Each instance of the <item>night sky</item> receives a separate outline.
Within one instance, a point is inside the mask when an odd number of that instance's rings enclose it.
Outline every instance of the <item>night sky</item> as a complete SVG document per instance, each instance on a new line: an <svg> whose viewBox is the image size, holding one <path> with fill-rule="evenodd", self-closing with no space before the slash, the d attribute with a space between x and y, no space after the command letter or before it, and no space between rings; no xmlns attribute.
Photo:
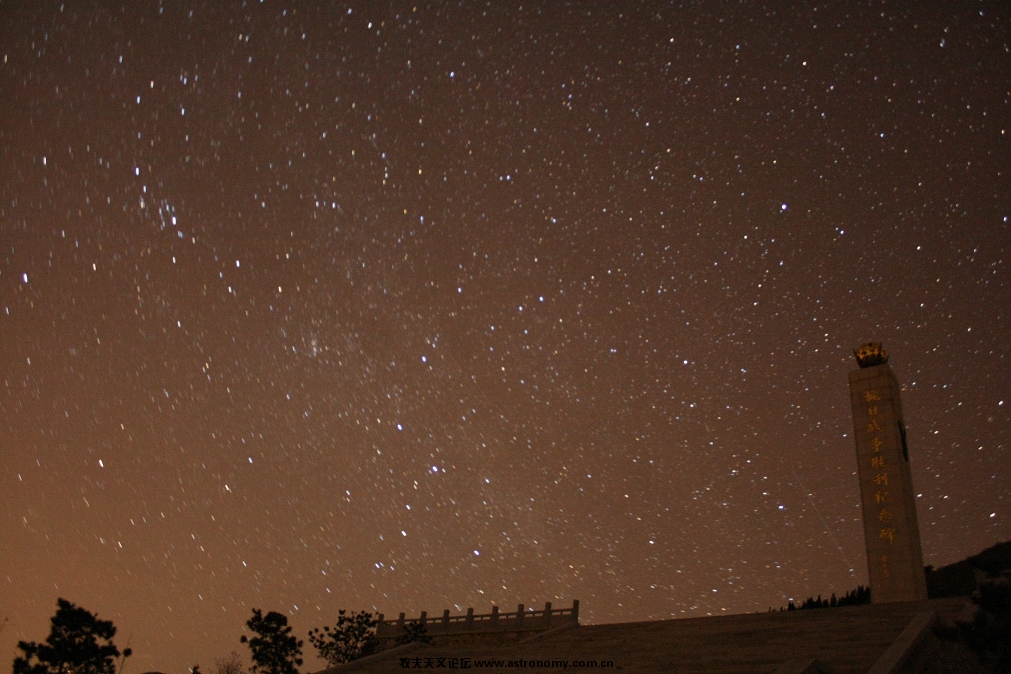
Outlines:
<svg viewBox="0 0 1011 674"><path fill-rule="evenodd" d="M943 565L1011 537L1011 10L1004 2L814 4L574 3L11 2L0 2L0 584L0 653L13 659L17 639L43 640L60 596L116 622L118 646L135 649L126 672L205 670L235 649L253 607L284 612L302 638L311 627L333 625L338 608L410 614L580 602L583 622L612 622L765 610L811 594L842 593L867 580L847 378L856 345L883 341L901 383L926 564ZM307 640L306 672L320 668Z"/></svg>

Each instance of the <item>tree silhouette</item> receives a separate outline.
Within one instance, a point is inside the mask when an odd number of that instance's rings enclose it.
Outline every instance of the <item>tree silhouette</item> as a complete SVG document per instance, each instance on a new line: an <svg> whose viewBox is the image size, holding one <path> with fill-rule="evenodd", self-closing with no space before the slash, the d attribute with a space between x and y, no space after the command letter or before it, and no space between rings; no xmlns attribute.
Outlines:
<svg viewBox="0 0 1011 674"><path fill-rule="evenodd" d="M858 585L857 589L849 591L841 598L837 599L835 593L832 594L830 599L822 599L820 594L817 598L809 597L799 606L795 605L791 600L786 610L795 610L849 606L865 604L869 604L871 600L871 591L869 587Z"/></svg>
<svg viewBox="0 0 1011 674"><path fill-rule="evenodd" d="M253 663L251 671L255 674L298 674L297 667L303 663L301 650L303 643L291 635L292 628L288 625L286 616L273 611L264 616L260 610L254 608L252 617L247 621L246 626L257 635L248 639L243 635L240 639L241 643L248 643L251 651Z"/></svg>
<svg viewBox="0 0 1011 674"><path fill-rule="evenodd" d="M96 615L60 597L57 611L51 619L51 632L44 643L19 641L17 648L25 654L14 659L13 674L116 674L115 659L122 654L111 641L117 631L111 621L98 620ZM131 649L127 648L122 653L123 658L131 655Z"/></svg>
<svg viewBox="0 0 1011 674"><path fill-rule="evenodd" d="M323 630L316 628L309 632L309 639L321 657L333 666L354 660L376 652L379 643L374 634L377 623L372 614L364 611L347 616L344 609L338 611L338 621L334 627L324 626Z"/></svg>

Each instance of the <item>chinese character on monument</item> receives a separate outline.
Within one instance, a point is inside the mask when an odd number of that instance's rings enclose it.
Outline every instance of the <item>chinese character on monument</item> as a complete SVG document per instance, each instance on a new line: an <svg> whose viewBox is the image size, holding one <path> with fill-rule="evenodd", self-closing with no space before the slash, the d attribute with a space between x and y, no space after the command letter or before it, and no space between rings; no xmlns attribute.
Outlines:
<svg viewBox="0 0 1011 674"><path fill-rule="evenodd" d="M889 357L879 343L867 343L854 352L860 368L848 374L853 414L870 587L874 604L927 599L927 594L921 547L898 380L887 363Z"/></svg>

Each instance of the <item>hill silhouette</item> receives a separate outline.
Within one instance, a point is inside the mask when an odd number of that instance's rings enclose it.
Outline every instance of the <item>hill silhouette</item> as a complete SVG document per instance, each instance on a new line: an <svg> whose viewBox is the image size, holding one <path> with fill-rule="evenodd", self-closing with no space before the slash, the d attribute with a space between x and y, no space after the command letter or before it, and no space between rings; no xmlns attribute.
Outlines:
<svg viewBox="0 0 1011 674"><path fill-rule="evenodd" d="M982 582L1002 577L1011 578L1011 542L1002 542L960 561L935 569L931 566L926 567L926 577L929 599L952 597L970 596Z"/></svg>

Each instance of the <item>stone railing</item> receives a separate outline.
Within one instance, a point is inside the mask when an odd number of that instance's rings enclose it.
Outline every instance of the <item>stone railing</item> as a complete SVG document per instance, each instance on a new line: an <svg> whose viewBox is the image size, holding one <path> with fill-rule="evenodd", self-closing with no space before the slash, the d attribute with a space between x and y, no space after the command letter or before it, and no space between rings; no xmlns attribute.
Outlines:
<svg viewBox="0 0 1011 674"><path fill-rule="evenodd" d="M430 617L423 611L418 619L407 619L404 613L400 613L397 620L386 620L383 614L379 614L375 635L381 639L397 637L405 631L407 625L413 622L424 624L428 635L453 634L480 632L530 631L539 631L556 628L568 624L578 624L579 600L574 600L571 608L553 608L550 602L546 603L543 610L525 609L524 604L519 604L516 612L500 612L497 606L492 606L492 612L488 614L475 614L473 608L469 608L466 615L451 615L448 609L444 611L441 617Z"/></svg>

